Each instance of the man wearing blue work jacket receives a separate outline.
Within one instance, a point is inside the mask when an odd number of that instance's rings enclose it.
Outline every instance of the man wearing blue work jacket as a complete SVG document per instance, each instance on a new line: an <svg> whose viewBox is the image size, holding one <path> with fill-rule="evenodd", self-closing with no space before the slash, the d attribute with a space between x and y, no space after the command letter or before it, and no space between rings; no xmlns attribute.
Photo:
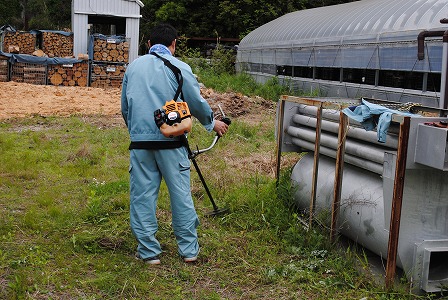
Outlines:
<svg viewBox="0 0 448 300"><path fill-rule="evenodd" d="M197 229L199 222L190 191L190 163L187 150L183 145L178 137L170 138L163 135L156 124L154 117L154 111L163 107L167 101L172 100L178 87L176 77L172 70L165 65L162 59L150 54L154 52L167 60L180 70L183 78L182 95L182 100L186 102L192 115L209 131L213 130L220 136L226 133L228 129L228 125L221 121L214 119L213 113L208 103L200 94L200 87L189 65L179 60L173 56L175 51L177 34L176 29L167 24L159 24L151 30L149 43L150 47L149 54L142 56L135 60L128 66L123 79L121 99L121 112L130 135L130 222L131 230L138 243L136 257L150 264L160 264L159 256L162 251L160 244L156 237L158 226L156 215L157 199L162 178L164 178L169 191L172 214L172 224L178 247L178 253L185 262L193 262L197 260L199 249Z"/></svg>

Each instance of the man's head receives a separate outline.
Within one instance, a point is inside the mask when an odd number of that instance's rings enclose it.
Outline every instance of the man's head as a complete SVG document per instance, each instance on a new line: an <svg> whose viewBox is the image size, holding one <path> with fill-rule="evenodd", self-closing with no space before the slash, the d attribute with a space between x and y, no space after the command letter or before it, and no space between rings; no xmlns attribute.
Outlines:
<svg viewBox="0 0 448 300"><path fill-rule="evenodd" d="M176 41L177 35L177 30L172 26L168 24L159 24L152 28L149 35L149 41L150 45L162 44L168 47L172 45L172 43Z"/></svg>

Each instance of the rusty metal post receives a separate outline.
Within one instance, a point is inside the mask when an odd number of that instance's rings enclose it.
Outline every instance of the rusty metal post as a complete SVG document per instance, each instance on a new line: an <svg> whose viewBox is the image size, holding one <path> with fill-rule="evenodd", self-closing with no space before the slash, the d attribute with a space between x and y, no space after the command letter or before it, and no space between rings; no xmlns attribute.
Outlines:
<svg viewBox="0 0 448 300"><path fill-rule="evenodd" d="M337 234L337 221L339 210L341 196L342 186L343 171L345 150L345 146L346 136L348 128L348 118L341 110L340 115L338 137L338 145L336 157L334 189L332 208L332 217L330 235L330 241L333 243Z"/></svg>
<svg viewBox="0 0 448 300"><path fill-rule="evenodd" d="M386 271L386 288L389 289L393 287L396 270L396 265L400 225L402 204L404 187L406 165L408 142L410 127L410 117L404 117L400 122L399 139L398 143L396 167L395 173L390 223L388 247Z"/></svg>
<svg viewBox="0 0 448 300"><path fill-rule="evenodd" d="M316 125L316 135L315 139L314 158L313 172L312 187L309 212L309 228L313 227L312 226L313 216L315 210L315 206L317 190L318 171L319 161L320 144L321 134L322 114L323 108L321 103L317 108Z"/></svg>
<svg viewBox="0 0 448 300"><path fill-rule="evenodd" d="M281 158L281 148L283 141L283 128L284 116L285 100L286 99L282 98L280 100L280 104L278 113L277 124L277 130L276 134L277 134L276 155L276 184L278 187L279 181L280 172Z"/></svg>

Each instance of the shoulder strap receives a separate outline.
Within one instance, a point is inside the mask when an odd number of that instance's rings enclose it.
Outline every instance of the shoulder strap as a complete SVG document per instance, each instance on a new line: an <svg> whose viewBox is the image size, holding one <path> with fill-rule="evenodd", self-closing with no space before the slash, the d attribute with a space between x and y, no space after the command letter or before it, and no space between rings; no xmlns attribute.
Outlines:
<svg viewBox="0 0 448 300"><path fill-rule="evenodd" d="M150 52L150 54L155 56L161 59L167 67L171 69L171 70L174 74L178 83L178 87L175 95L173 99L176 102L179 96L182 92L183 81L183 77L181 72L180 69L175 66L168 60L162 57L156 53L154 52ZM182 99L184 99L183 94L182 95Z"/></svg>

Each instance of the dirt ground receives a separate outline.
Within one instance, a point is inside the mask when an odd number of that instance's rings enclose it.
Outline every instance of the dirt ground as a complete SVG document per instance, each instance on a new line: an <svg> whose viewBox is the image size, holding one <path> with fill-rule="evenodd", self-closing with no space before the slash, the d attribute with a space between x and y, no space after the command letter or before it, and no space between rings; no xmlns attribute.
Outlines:
<svg viewBox="0 0 448 300"><path fill-rule="evenodd" d="M121 89L107 89L87 87L44 86L13 82L0 82L0 122L8 119L23 118L37 116L41 117L79 115L85 116L98 115L102 116L101 120L95 118L96 122L101 122L101 126L124 126L120 109L120 103ZM221 117L219 105L227 117L244 122L251 125L260 126L260 130L267 131L273 130L275 117L275 102L258 97L248 97L238 93L218 93L210 89L202 88L201 93L211 106L217 118ZM275 145L270 152L261 151L237 161L229 154L227 161L229 165L235 165L249 174L259 172L271 176L275 176ZM282 165L290 165L290 159L282 159Z"/></svg>
<svg viewBox="0 0 448 300"><path fill-rule="evenodd" d="M107 89L87 87L67 87L34 85L25 83L9 82L0 82L0 119L18 118L30 116L67 116L76 114L85 115L91 115L98 114L108 116L120 116L120 101L121 89ZM273 102L265 100L261 98L250 98L237 93L217 93L210 89L202 88L201 92L204 98L209 102L216 114L219 114L219 110L218 105L220 105L226 115L230 117L242 117L252 115L248 119L256 122L260 118L256 115L263 115L273 113Z"/></svg>

